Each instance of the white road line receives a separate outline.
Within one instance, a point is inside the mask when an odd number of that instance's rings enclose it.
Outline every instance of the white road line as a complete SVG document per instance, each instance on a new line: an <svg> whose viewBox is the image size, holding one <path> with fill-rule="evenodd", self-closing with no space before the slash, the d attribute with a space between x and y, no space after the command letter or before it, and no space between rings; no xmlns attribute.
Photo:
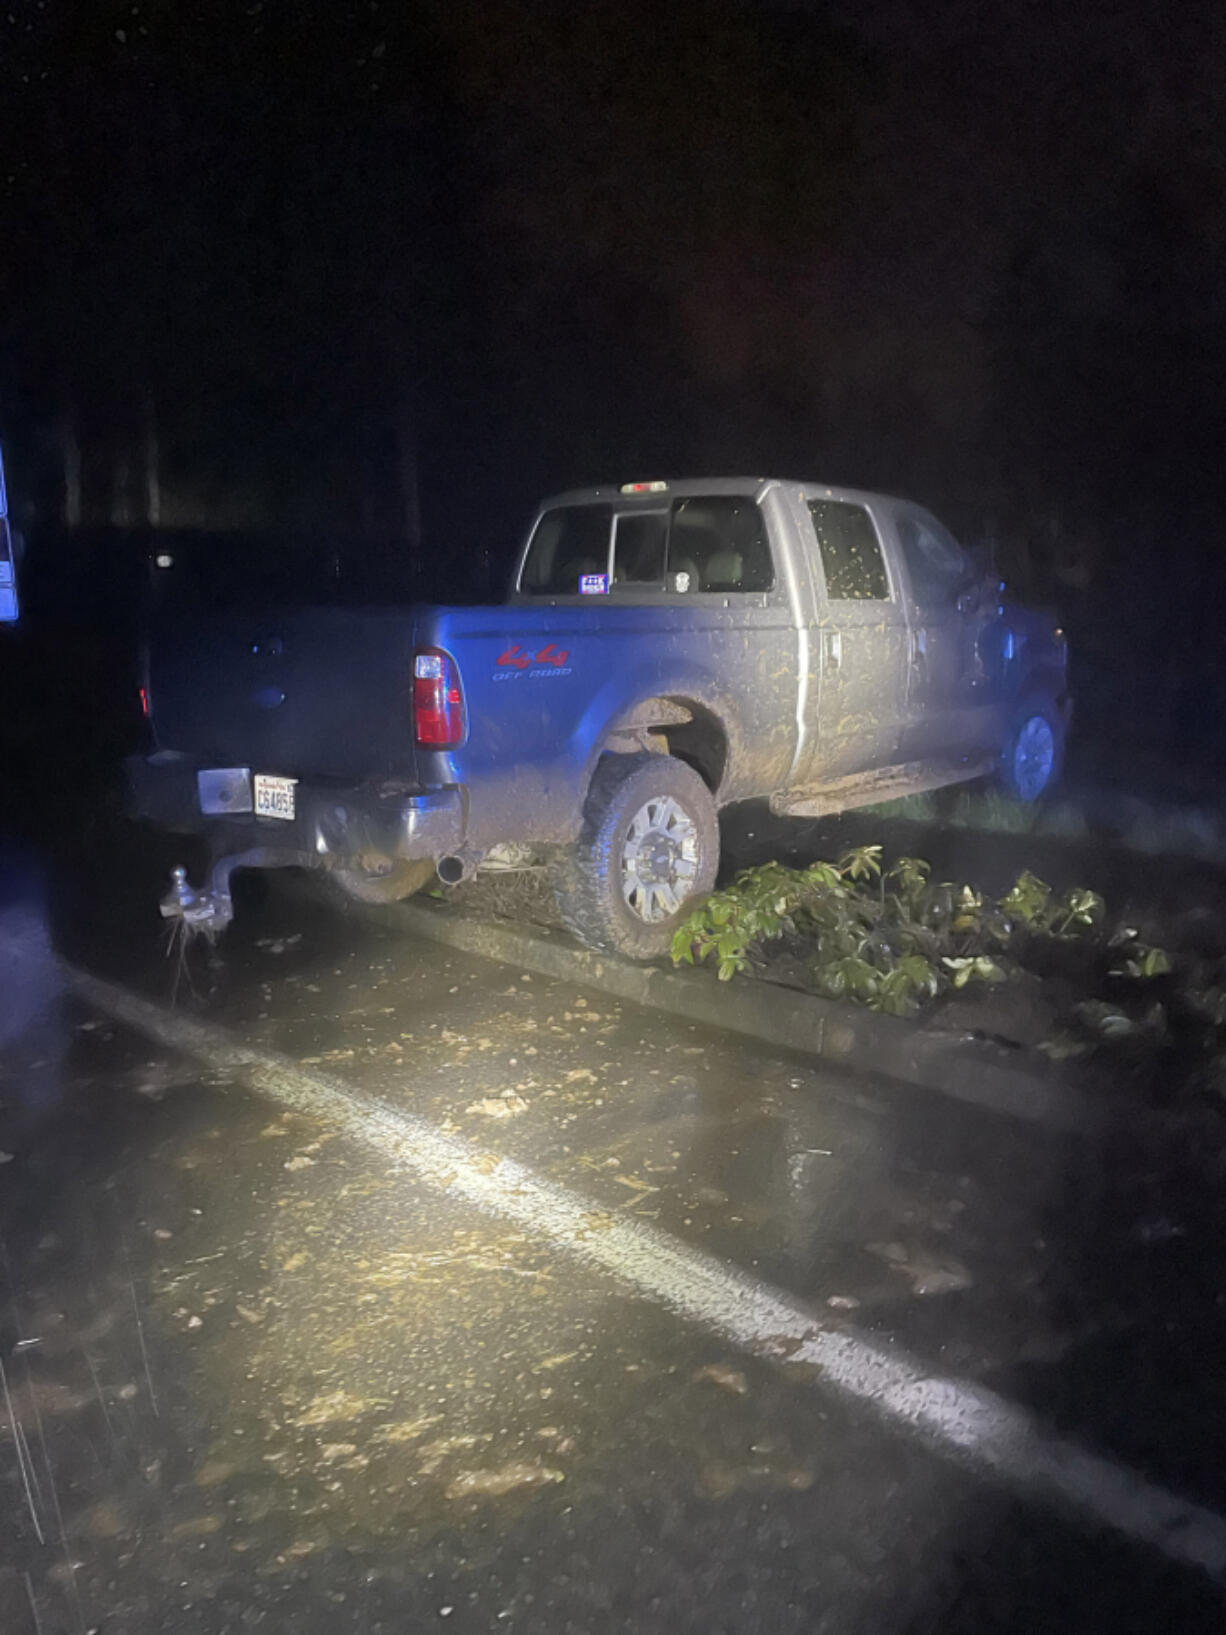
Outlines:
<svg viewBox="0 0 1226 1635"><path fill-rule="evenodd" d="M445 1135L427 1121L384 1103L334 1077L303 1068L285 1056L244 1046L226 1030L183 1017L82 971L64 967L66 987L90 1005L166 1046L241 1076L248 1084L288 1108L319 1118L430 1185L462 1195L482 1210L507 1218L557 1245L560 1250L615 1276L642 1296L715 1334L747 1353L818 1365L818 1384L868 1404L885 1420L918 1434L937 1452L1044 1501L1070 1507L1093 1525L1105 1526L1226 1579L1226 1519L1045 1431L1026 1410L969 1382L931 1375L918 1361L851 1331L825 1331L817 1314L803 1303L648 1224L610 1215L591 1201L506 1157L491 1166L471 1145Z"/></svg>

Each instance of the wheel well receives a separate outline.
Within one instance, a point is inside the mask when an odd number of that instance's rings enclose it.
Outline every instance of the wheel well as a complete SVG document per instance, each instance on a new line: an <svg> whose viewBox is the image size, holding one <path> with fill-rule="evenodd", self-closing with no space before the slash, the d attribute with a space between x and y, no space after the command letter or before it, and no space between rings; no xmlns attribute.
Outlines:
<svg viewBox="0 0 1226 1635"><path fill-rule="evenodd" d="M666 753L692 767L715 795L723 782L727 760L727 737L721 722L709 709L691 700L678 697L656 697L642 701L615 719L602 742L602 755L629 754L645 752Z"/></svg>
<svg viewBox="0 0 1226 1635"><path fill-rule="evenodd" d="M727 760L727 737L722 724L715 715L701 706L682 700L674 700L690 711L690 720L679 723L671 723L660 729L666 740L669 754L691 766L701 777L713 794L717 794L723 781Z"/></svg>

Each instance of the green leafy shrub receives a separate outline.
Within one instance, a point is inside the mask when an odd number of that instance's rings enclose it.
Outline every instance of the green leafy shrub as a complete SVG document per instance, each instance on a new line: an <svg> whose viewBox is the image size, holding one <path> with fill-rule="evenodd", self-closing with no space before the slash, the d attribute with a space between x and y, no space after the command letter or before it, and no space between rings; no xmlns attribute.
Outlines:
<svg viewBox="0 0 1226 1635"><path fill-rule="evenodd" d="M1190 1087L1226 1097L1226 958L1172 953L1143 939L1138 927L1111 923L1101 896L1080 886L1059 894L1028 870L996 901L964 884L932 881L926 861L902 856L886 867L880 846L861 846L832 861L793 870L775 862L746 872L698 904L674 936L673 961L713 964L724 982L764 964L767 945L780 944L804 962L817 992L901 1017L962 990L1004 984L1023 972L1044 979L1062 1014L1058 1032L1044 1047L1052 1058L1090 1057L1104 1066L1111 1081L1143 1078L1157 1099Z"/></svg>
<svg viewBox="0 0 1226 1635"><path fill-rule="evenodd" d="M880 845L855 847L836 862L820 861L798 870L774 862L739 874L732 885L707 897L676 931L672 951L675 963L714 963L721 981L752 970L765 944L787 938L803 950L816 990L897 1015L911 1015L924 1001L977 984L1003 984L1020 963L1029 963L1039 945L1082 943L1093 953L1101 944L1110 950L1113 974L1146 980L1168 973L1171 963L1163 950L1143 945L1129 928L1105 940L1105 904L1096 892L1076 887L1058 897L1047 884L1026 870L1000 901L991 901L968 885L931 881L928 862L904 855L886 869Z"/></svg>
<svg viewBox="0 0 1226 1635"><path fill-rule="evenodd" d="M1071 892L1059 900L1033 875L1024 875L1001 904L991 903L969 886L931 882L929 864L920 858L902 857L885 869L880 845L855 847L836 862L820 861L798 871L774 862L739 874L731 886L706 898L676 932L672 952L676 963L714 963L721 981L750 970L765 943L787 938L804 947L810 975L817 990L831 998L845 998L891 1014L912 1015L923 1002L974 983L996 984L1007 980L1008 971L997 955L1009 945L1017 922L1036 933L1063 938L1099 923L1102 901L1091 892Z"/></svg>

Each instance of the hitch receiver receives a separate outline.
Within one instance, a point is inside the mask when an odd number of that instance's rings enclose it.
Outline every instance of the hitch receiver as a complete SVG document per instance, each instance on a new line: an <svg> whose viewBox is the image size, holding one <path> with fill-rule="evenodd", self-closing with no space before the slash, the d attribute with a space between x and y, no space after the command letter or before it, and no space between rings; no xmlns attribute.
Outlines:
<svg viewBox="0 0 1226 1635"><path fill-rule="evenodd" d="M197 892L189 883L186 868L179 866L172 870L170 888L160 901L160 912L163 919L180 921L189 932L198 932L214 938L220 935L235 917L230 885L233 873L239 868L318 867L321 861L311 854L284 847L264 846L216 859L210 869L206 886Z"/></svg>
<svg viewBox="0 0 1226 1635"><path fill-rule="evenodd" d="M233 906L228 887L228 875L223 892L207 888L197 893L188 882L186 868L178 866L172 870L170 889L161 900L159 907L163 919L180 921L189 934L203 934L215 939L233 919Z"/></svg>

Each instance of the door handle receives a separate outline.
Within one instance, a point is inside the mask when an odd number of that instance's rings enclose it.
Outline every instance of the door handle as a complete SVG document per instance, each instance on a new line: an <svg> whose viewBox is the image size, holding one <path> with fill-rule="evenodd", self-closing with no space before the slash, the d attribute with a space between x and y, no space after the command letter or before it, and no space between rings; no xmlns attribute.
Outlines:
<svg viewBox="0 0 1226 1635"><path fill-rule="evenodd" d="M841 668L842 656L842 642L841 631L827 631L824 636L824 669L831 671L836 671Z"/></svg>

